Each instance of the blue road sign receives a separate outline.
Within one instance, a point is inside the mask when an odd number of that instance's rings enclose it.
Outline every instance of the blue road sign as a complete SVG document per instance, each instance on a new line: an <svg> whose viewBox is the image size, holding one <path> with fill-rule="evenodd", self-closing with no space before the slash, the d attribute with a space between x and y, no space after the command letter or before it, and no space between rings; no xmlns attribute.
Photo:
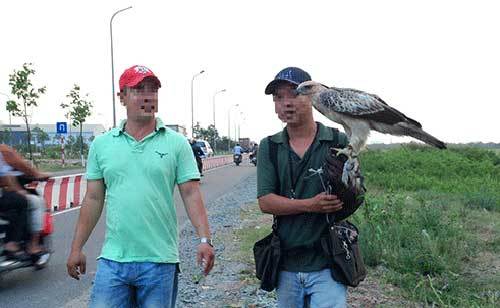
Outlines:
<svg viewBox="0 0 500 308"><path fill-rule="evenodd" d="M56 129L58 134L66 134L67 132L67 122L57 122L56 125Z"/></svg>

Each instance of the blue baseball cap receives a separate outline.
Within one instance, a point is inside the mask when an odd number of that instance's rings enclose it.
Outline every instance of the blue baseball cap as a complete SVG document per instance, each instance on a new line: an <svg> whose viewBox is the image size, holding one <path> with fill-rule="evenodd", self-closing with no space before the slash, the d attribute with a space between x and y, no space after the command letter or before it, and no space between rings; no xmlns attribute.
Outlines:
<svg viewBox="0 0 500 308"><path fill-rule="evenodd" d="M275 79L268 84L265 89L265 95L273 94L277 86L282 83L285 82L293 84L297 86L301 83L307 81L311 81L311 76L305 71L299 68L295 67L287 67L279 72L275 77Z"/></svg>

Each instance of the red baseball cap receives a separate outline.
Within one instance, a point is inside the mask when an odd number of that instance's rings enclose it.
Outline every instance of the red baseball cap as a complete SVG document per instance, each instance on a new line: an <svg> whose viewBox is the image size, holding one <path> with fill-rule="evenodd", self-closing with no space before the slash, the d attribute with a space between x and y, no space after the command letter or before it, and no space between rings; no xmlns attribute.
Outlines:
<svg viewBox="0 0 500 308"><path fill-rule="evenodd" d="M161 87L161 82L152 71L148 68L144 66L138 65L134 65L124 71L120 77L119 82L119 87L121 92L124 87L134 87L146 78L151 76L156 81L159 87Z"/></svg>

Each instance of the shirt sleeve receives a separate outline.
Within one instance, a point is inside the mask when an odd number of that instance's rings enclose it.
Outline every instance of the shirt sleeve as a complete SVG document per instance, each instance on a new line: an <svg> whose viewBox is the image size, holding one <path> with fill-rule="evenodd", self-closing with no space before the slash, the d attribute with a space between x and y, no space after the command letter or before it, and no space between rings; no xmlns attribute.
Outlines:
<svg viewBox="0 0 500 308"><path fill-rule="evenodd" d="M3 156L0 151L0 177L2 177L6 175L12 168L7 164L5 162L3 158Z"/></svg>
<svg viewBox="0 0 500 308"><path fill-rule="evenodd" d="M259 152L257 158L257 199L268 194L273 193L279 194L280 187L277 187L278 183L276 176L275 168L269 158L269 142L267 138L261 140L259 147Z"/></svg>
<svg viewBox="0 0 500 308"><path fill-rule="evenodd" d="M176 179L176 184L181 184L187 182L191 180L200 180L200 174L198 170L196 162L194 157L193 152L191 147L187 141L182 140L180 143L178 152L177 153Z"/></svg>
<svg viewBox="0 0 500 308"><path fill-rule="evenodd" d="M91 144L89 151L87 162L86 175L87 180L95 180L102 179L103 177L103 172L99 164L97 152L97 147L95 139Z"/></svg>

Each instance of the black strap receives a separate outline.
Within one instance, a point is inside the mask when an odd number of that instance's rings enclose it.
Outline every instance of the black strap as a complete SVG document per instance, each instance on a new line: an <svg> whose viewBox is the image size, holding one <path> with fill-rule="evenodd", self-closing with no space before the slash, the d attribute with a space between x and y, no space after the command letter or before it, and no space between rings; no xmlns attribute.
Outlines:
<svg viewBox="0 0 500 308"><path fill-rule="evenodd" d="M340 144L339 132L338 129L331 127L332 132L334 136L333 145L334 148L342 148L346 146L346 144ZM326 213L325 216L329 227L333 227L335 223L335 213ZM332 216L330 219L330 215Z"/></svg>
<svg viewBox="0 0 500 308"><path fill-rule="evenodd" d="M276 194L280 195L280 190L281 188L279 175L278 168L278 161L277 157L278 153L278 144L277 144L271 140L272 136L268 136L269 154L269 158L274 168L275 172L276 185L274 186L276 187L275 192ZM273 233L277 234L278 220L276 215L273 215L273 223L272 227Z"/></svg>
<svg viewBox="0 0 500 308"><path fill-rule="evenodd" d="M275 176L277 183L275 187L277 187L277 194L279 194L281 185L280 186L280 181L278 169L278 144L272 141L272 136L268 136L269 154L269 158L274 168L275 172Z"/></svg>

